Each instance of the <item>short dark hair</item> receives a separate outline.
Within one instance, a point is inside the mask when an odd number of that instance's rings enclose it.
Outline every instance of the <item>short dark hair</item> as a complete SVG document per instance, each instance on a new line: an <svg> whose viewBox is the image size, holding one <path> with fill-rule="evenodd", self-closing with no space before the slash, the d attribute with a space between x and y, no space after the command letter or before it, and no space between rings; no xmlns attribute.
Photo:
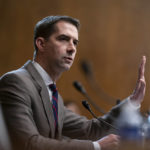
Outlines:
<svg viewBox="0 0 150 150"><path fill-rule="evenodd" d="M38 37L43 37L44 39L48 39L51 34L55 32L55 30L54 25L59 21L65 21L70 23L74 25L77 29L78 30L79 30L80 24L79 20L76 19L68 16L48 16L44 18L38 22L37 23L35 26L34 31L34 47L36 52L37 50L36 42L35 42Z"/></svg>

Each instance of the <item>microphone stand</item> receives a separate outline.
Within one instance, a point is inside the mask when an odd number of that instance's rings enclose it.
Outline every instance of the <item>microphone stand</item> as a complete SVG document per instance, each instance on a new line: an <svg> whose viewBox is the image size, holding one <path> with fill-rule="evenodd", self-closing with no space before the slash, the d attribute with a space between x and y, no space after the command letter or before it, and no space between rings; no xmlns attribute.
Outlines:
<svg viewBox="0 0 150 150"><path fill-rule="evenodd" d="M83 95L85 96L90 104L93 105L94 108L102 114L105 114L106 113L103 109L96 105L94 101L90 98L83 86L81 85L82 84L77 81L74 81L73 84L76 89Z"/></svg>
<svg viewBox="0 0 150 150"><path fill-rule="evenodd" d="M95 118L100 122L102 122L106 125L116 130L120 130L109 123L105 121L101 118L97 118L97 117L93 112L90 107L90 106L86 100L84 100L83 102L82 100L82 105L91 113L94 118Z"/></svg>
<svg viewBox="0 0 150 150"><path fill-rule="evenodd" d="M81 68L87 78L89 83L90 83L91 86L100 98L104 100L110 104L114 105L115 103L115 98L114 98L111 96L110 96L98 85L96 80L93 74L92 68L91 68L90 64L86 61L82 61L81 64Z"/></svg>

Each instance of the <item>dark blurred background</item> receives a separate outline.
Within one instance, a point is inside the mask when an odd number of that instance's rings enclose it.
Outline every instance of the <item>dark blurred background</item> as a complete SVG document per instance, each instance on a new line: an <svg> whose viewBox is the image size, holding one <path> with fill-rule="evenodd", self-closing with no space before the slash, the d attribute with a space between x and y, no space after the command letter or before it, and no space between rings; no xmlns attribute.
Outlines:
<svg viewBox="0 0 150 150"><path fill-rule="evenodd" d="M89 95L90 95L97 105L107 111L113 106L106 101L104 97L102 98L92 89L79 64L84 60L86 60L92 68L96 82L99 87L100 93L106 92L104 94L114 99L114 105L116 99L123 99L130 95L135 87L140 60L142 55L147 55L146 73L147 89L145 99L142 105L142 112L146 112L150 107L150 31L150 0L42 0L0 0L0 76L6 72L16 69L24 64L28 59L32 59L33 51L33 33L34 25L42 18L49 15L68 15L79 19L81 23L80 38L80 42L78 48L78 52L73 66L69 72L65 72L58 82L58 88L64 99L68 99L76 101L83 114L90 118L90 114L85 110L81 104L81 100L85 99L80 93L76 91L72 85L73 80L79 80L85 87ZM101 115L98 111L94 110L97 115ZM103 91L101 92L100 87Z"/></svg>

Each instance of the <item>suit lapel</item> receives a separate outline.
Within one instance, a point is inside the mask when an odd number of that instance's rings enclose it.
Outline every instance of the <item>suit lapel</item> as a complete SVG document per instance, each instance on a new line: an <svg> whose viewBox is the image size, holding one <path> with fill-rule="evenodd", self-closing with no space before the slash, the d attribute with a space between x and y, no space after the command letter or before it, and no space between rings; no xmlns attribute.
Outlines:
<svg viewBox="0 0 150 150"><path fill-rule="evenodd" d="M47 89L46 87L46 89L44 88L43 87L40 93L43 104L47 118L48 118L48 121L50 125L51 129L51 136L54 137L55 135L55 127L54 122L55 122L52 108L52 105L50 101L49 95Z"/></svg>
<svg viewBox="0 0 150 150"><path fill-rule="evenodd" d="M65 109L61 107L65 107L64 106L62 102L62 99L60 95L58 95L58 130L59 138L61 136L62 128L63 124L62 126L63 122L62 118L63 120L63 109Z"/></svg>
<svg viewBox="0 0 150 150"><path fill-rule="evenodd" d="M45 111L47 118L49 124L51 129L51 137L54 137L55 135L54 117L52 108L52 104L51 104L47 88L42 78L34 66L32 62L33 61L28 61L24 66L30 74L35 82L37 88L41 97L42 103L43 103L43 107Z"/></svg>

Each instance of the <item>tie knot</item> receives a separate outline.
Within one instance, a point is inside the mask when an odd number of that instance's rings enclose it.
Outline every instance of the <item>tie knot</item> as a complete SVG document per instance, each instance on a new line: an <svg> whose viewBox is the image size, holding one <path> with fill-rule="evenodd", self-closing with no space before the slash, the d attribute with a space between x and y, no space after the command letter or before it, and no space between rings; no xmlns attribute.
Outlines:
<svg viewBox="0 0 150 150"><path fill-rule="evenodd" d="M52 92L57 92L57 89L55 84L50 84L49 87L50 88Z"/></svg>

